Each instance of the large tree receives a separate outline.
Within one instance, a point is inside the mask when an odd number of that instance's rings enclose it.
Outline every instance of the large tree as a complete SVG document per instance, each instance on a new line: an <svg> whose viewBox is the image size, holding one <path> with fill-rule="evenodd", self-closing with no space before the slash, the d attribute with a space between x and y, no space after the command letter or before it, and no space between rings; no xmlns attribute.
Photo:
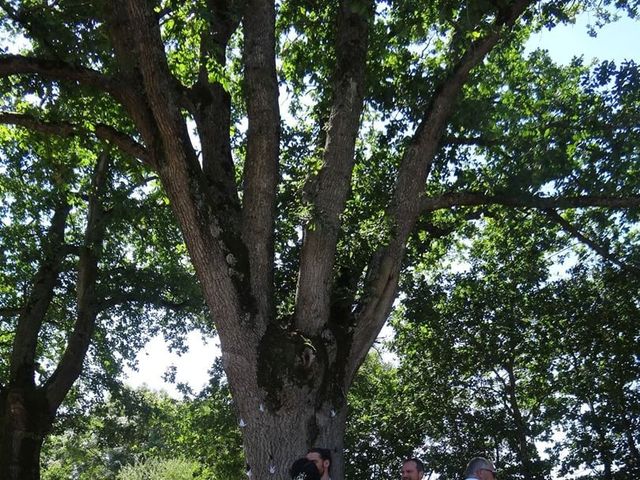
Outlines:
<svg viewBox="0 0 640 480"><path fill-rule="evenodd" d="M35 130L93 135L113 143L157 173L176 216L221 343L223 361L243 435L246 460L253 479L284 479L291 460L314 444L334 450L333 477L341 478L347 395L356 372L392 309L407 248L428 247L430 238L460 228L482 205L497 204L510 208L561 209L604 207L604 218L611 209L639 206L638 185L626 183L637 159L637 70L634 64L602 69L596 87L589 85L586 68L558 69L542 54L525 61L522 44L531 30L566 20L585 5L557 0L537 2L531 0L458 2L346 0L331 2L252 0L170 0L56 1L35 0L27 2L1 1L4 28L27 38L25 51L0 57L0 72L10 93L1 120ZM45 91L51 104L112 102L113 120L99 120L77 113L77 108L59 108L55 117L24 110L16 99L23 96L31 108ZM279 94L289 99L289 113L280 115Z"/></svg>

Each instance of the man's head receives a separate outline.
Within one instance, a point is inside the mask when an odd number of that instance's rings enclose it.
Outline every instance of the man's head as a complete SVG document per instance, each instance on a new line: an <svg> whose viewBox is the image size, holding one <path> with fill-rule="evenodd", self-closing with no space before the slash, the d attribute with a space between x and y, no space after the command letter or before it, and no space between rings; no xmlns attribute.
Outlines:
<svg viewBox="0 0 640 480"><path fill-rule="evenodd" d="M416 458L411 458L403 461L401 472L401 480L418 480L422 479L424 472L424 467L423 462Z"/></svg>
<svg viewBox="0 0 640 480"><path fill-rule="evenodd" d="M293 480L320 480L320 475L314 463L306 458L302 457L304 458L297 459L292 465L290 469L290 475Z"/></svg>
<svg viewBox="0 0 640 480"><path fill-rule="evenodd" d="M494 464L489 460L483 457L474 457L469 463L465 471L465 478L476 478L480 480L496 480L496 469Z"/></svg>
<svg viewBox="0 0 640 480"><path fill-rule="evenodd" d="M312 448L308 450L306 458L314 463L319 472L321 477L328 478L330 470L331 462L331 453L329 449L321 448Z"/></svg>

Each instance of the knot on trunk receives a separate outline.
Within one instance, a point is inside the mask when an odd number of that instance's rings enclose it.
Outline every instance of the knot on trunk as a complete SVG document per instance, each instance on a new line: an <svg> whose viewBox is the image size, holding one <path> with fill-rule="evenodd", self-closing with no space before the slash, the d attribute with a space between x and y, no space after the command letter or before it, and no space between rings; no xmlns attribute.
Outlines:
<svg viewBox="0 0 640 480"><path fill-rule="evenodd" d="M284 398L289 396L291 390L303 388L310 391L316 390L322 385L326 366L326 354L323 343L320 338L309 338L296 331L287 330L277 326L269 326L260 343L259 350L258 384L266 393L266 402L271 409L276 410L284 403Z"/></svg>

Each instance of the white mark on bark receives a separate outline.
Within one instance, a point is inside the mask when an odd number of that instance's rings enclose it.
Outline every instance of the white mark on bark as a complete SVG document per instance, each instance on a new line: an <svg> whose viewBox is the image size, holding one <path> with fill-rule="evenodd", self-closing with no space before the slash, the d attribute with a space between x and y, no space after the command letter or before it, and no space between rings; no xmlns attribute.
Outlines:
<svg viewBox="0 0 640 480"><path fill-rule="evenodd" d="M240 428L244 428L246 426L246 422L241 418L239 422L239 424Z"/></svg>

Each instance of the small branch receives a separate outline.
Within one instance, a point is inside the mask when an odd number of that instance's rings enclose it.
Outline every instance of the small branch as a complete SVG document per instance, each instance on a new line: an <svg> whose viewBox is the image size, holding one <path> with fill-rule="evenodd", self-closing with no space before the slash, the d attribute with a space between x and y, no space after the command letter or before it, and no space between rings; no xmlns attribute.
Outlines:
<svg viewBox="0 0 640 480"><path fill-rule="evenodd" d="M604 247L580 232L577 228L565 219L553 209L549 208L544 210L544 213L554 222L560 225L562 229L586 245L606 260L616 265L624 270L632 270L638 274L640 271L640 267L624 263L613 255Z"/></svg>
<svg viewBox="0 0 640 480"><path fill-rule="evenodd" d="M447 136L442 139L442 144L446 146L467 146L490 147L503 145L505 140L496 138L491 138L484 136L480 135L475 137L453 136Z"/></svg>
<svg viewBox="0 0 640 480"><path fill-rule="evenodd" d="M423 199L421 203L422 212L427 212L459 206L476 206L493 204L514 207L545 209L553 208L560 209L595 207L618 208L635 208L640 207L640 196L625 196L621 197L603 196L592 196L588 195L572 197L540 197L527 194L515 195L489 195L472 192L456 192L444 194L438 197L428 197Z"/></svg>

